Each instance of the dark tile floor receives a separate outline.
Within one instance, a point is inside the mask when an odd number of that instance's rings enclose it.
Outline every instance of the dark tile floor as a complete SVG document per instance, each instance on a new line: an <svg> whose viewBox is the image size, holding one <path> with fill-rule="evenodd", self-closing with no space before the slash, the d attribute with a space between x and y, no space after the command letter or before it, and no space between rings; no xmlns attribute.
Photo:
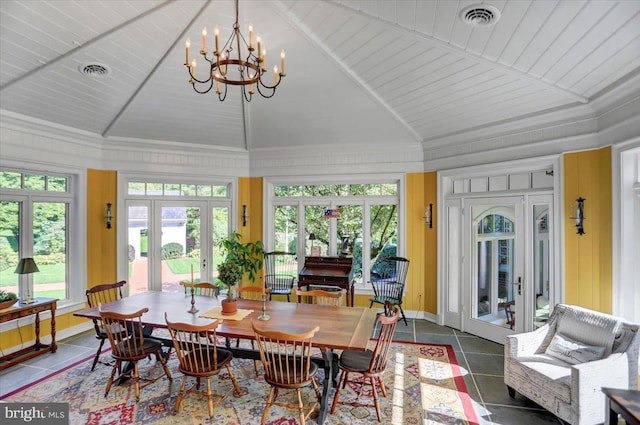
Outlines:
<svg viewBox="0 0 640 425"><path fill-rule="evenodd" d="M552 414L519 395L514 400L509 397L503 381L503 346L450 328L436 325L428 321L408 319L408 326L401 321L397 327L395 339L401 341L439 343L452 345L460 366L467 372L465 379L468 391L475 403L475 407L482 424L519 425L564 424ZM32 359L24 363L0 371L0 396L45 376L67 365L92 355L98 347L92 330L58 342L57 352Z"/></svg>

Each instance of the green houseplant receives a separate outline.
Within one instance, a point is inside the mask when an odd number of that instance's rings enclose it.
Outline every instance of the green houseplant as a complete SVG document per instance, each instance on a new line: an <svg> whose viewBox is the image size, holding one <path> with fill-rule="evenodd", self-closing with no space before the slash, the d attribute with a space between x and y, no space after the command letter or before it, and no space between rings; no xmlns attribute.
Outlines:
<svg viewBox="0 0 640 425"><path fill-rule="evenodd" d="M15 293L2 290L0 290L0 310L5 309L9 307L14 304L18 297Z"/></svg>
<svg viewBox="0 0 640 425"><path fill-rule="evenodd" d="M247 273L249 280L254 281L263 265L264 249L262 241L241 243L242 235L236 232L232 232L228 238L221 241L219 245L225 253L225 260L218 267L218 278L227 288L227 297L223 302L223 312L226 304L235 302L235 295L232 287L236 285L242 278Z"/></svg>

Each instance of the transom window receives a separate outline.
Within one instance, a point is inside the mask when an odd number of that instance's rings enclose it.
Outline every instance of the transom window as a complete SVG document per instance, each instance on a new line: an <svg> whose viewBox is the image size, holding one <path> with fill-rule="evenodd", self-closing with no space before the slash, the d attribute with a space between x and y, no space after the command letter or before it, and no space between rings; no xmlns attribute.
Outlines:
<svg viewBox="0 0 640 425"><path fill-rule="evenodd" d="M200 197L204 198L219 197L224 198L228 196L228 185L195 184L173 183L141 182L128 182L127 189L128 195L149 196L182 197Z"/></svg>

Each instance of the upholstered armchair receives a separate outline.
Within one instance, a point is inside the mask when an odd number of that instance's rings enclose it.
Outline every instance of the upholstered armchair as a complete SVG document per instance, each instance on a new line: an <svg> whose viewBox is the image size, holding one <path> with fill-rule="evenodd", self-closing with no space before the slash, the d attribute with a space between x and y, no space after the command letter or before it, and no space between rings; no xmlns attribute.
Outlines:
<svg viewBox="0 0 640 425"><path fill-rule="evenodd" d="M504 380L511 397L515 397L516 391L573 425L599 424L605 421L605 400L601 388L606 387L630 389L636 389L638 384L638 362L640 341L639 326L624 319L575 306L558 304L545 325L532 332L507 336L505 345Z"/></svg>

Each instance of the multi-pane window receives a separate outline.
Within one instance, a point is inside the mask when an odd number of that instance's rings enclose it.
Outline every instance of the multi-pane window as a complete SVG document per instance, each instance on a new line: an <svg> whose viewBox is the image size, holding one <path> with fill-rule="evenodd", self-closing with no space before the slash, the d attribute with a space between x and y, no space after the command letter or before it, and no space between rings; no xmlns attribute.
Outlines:
<svg viewBox="0 0 640 425"><path fill-rule="evenodd" d="M74 198L70 190L70 177L33 172L5 170L0 170L0 192L2 196L0 202L0 287L7 291L19 293L21 298L42 296L63 299L68 298L68 267L69 215ZM16 267L20 259L32 256L38 268L38 272L20 275L15 273Z"/></svg>
<svg viewBox="0 0 640 425"><path fill-rule="evenodd" d="M314 185L277 185L273 187L274 196L272 205L273 219L272 225L273 249L297 253L300 265L304 262L303 257L312 255L348 256L353 258L353 267L356 283L364 284L369 280L370 270L375 270L376 265L386 257L398 254L398 225L399 183L391 183L324 184Z"/></svg>
<svg viewBox="0 0 640 425"><path fill-rule="evenodd" d="M204 198L217 197L224 198L228 196L228 185L195 184L173 183L136 182L128 182L127 189L128 195L141 196L187 197L206 197Z"/></svg>

